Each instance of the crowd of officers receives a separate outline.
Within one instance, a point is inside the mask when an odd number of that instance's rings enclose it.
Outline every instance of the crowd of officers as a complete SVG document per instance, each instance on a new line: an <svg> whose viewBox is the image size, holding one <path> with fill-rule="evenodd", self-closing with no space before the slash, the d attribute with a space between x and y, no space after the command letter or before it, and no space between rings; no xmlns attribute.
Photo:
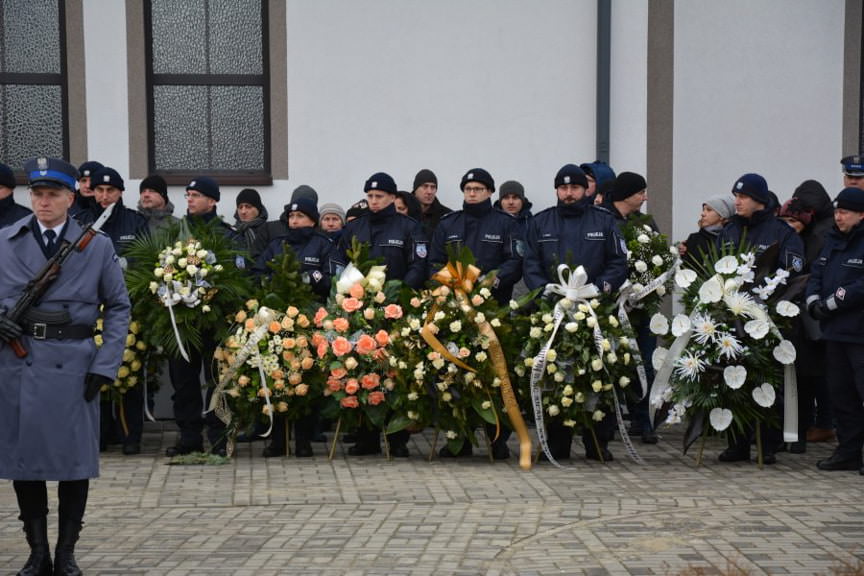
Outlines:
<svg viewBox="0 0 864 576"><path fill-rule="evenodd" d="M221 189L213 178L199 176L186 185L186 218L212 224L249 255L235 263L257 277L270 273L269 265L288 245L297 257L304 279L323 302L328 296L331 282L348 260L346 253L354 238L369 245L371 257L383 259L389 276L419 290L447 261L449 247L469 247L483 273L498 270L493 294L500 303L557 280L554 271L559 263L584 266L590 281L606 293L616 293L628 277L627 250L619 226L640 213L647 198L647 184L643 176L630 172L615 173L603 162L564 165L553 177L557 204L535 214L520 182L507 181L497 189L492 175L481 167L468 170L459 181L464 200L460 210L452 210L437 200L437 176L428 168L417 172L411 192L401 191L386 172L375 173L364 182L365 198L346 210L334 203L319 204L315 189L299 185L277 220L271 220L257 190L246 188L237 195L233 226L216 216ZM805 311L794 334L799 356L798 368L800 424L799 442L786 446L777 433L766 430L765 462L775 462L778 449L804 453L808 441L839 441L834 455L818 463L821 470L860 469L864 430L864 369L864 294L864 248L860 223L864 215L864 158L853 156L843 158L844 188L833 201L818 181L805 180L788 201L781 203L759 174L747 173L734 182L731 192L705 199L697 231L678 245L686 265L698 264L710 247L735 246L744 241L760 253L777 244L776 268L784 268L794 276L810 275L799 301ZM155 174L140 182L137 211L123 205L124 181L118 172L95 161L79 166L78 190L70 214L83 224L94 221L109 204L116 207L101 231L109 236L121 261L125 246L136 237L176 223L165 180ZM206 425L210 452L225 454L225 431L214 416L203 416L201 373L211 383L212 354L218 342L207 341L186 360L169 361L174 414L179 431L177 444L167 450L170 456L204 450L203 433ZM130 390L121 406L103 410L101 448L120 440L124 455L140 453L145 398L141 388ZM15 180L11 170L0 165L0 227L25 218L28 210L12 202ZM629 405L630 433L648 444L657 442L645 400ZM311 442L321 433L315 417L295 423L295 456L312 456ZM600 446L584 440L587 458L612 460L608 447L615 422L607 421L597 427ZM360 430L349 452L356 455L380 453L380 430ZM751 438L739 435L719 457L721 461L749 461ZM567 430L551 428L548 434L555 459L569 458L572 444ZM636 327L642 357L650 359L657 342L643 322ZM264 456L285 455L284 423L278 424ZM388 437L391 456L408 456L406 431ZM508 458L505 434L491 446L495 459ZM469 455L469 443L460 455L442 449L440 456ZM127 427L120 428L117 411L123 409ZM649 383L654 373L647 362Z"/></svg>

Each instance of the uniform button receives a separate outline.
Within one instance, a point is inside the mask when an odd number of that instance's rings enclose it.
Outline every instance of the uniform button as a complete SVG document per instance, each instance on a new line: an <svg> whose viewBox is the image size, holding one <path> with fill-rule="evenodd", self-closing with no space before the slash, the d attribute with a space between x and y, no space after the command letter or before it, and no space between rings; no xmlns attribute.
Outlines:
<svg viewBox="0 0 864 576"><path fill-rule="evenodd" d="M56 368L58 369L62 369L63 365L61 364L56 364Z"/></svg>
<svg viewBox="0 0 864 576"><path fill-rule="evenodd" d="M28 366L32 366L32 360L29 360L25 361L26 365Z"/></svg>

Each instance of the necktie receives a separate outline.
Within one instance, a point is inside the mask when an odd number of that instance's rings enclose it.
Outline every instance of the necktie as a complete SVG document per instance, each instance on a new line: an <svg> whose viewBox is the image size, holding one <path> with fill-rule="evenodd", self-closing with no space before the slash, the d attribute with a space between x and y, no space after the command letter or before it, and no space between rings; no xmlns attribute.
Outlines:
<svg viewBox="0 0 864 576"><path fill-rule="evenodd" d="M46 254L48 258L53 257L56 252L56 231L49 229L44 232L45 241L46 249Z"/></svg>

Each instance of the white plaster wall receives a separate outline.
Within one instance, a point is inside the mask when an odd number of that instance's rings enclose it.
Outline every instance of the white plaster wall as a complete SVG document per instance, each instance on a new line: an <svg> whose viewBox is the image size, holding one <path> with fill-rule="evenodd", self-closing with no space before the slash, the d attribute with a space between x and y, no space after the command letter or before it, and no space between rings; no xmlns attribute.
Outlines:
<svg viewBox="0 0 864 576"><path fill-rule="evenodd" d="M643 0L616 0L611 3L612 11L611 36L610 129L610 164L616 172L631 171L645 175L647 170L646 148L647 132L647 35L648 3Z"/></svg>
<svg viewBox="0 0 864 576"><path fill-rule="evenodd" d="M704 199L717 193L729 193L736 178L746 172L760 172L781 201L789 198L798 184L809 177L821 181L833 198L842 185L839 160L841 156L842 83L844 0L723 0L688 0L675 3L674 158L674 238L680 240L697 228L695 222Z"/></svg>

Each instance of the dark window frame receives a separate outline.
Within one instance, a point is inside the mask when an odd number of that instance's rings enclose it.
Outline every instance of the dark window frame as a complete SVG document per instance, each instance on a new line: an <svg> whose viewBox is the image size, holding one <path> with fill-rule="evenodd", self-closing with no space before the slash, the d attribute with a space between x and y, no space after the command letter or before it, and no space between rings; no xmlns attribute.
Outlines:
<svg viewBox="0 0 864 576"><path fill-rule="evenodd" d="M152 7L151 0L146 0L144 4L145 81L146 89L147 129L147 165L149 174L161 174L169 185L185 185L190 179L205 173L216 178L221 185L273 185L272 168L270 48L269 25L269 8L267 0L261 0L262 73L257 75L249 74L154 74L153 69L153 46ZM262 88L263 108L263 154L264 168L260 170L221 170L217 169L197 170L190 169L168 170L159 170L155 165L154 86L258 86ZM208 150L212 153L212 139ZM212 138L212 129L208 134Z"/></svg>
<svg viewBox="0 0 864 576"><path fill-rule="evenodd" d="M0 85L42 85L59 86L61 91L61 105L62 125L61 130L62 140L62 154L67 160L70 156L69 98L67 51L66 10L64 0L56 0L58 7L58 28L60 73L38 73L0 72ZM26 185L28 181L25 173L19 169L15 169L16 180L19 185ZM6 27L3 17L3 10L0 8L0 45L4 40ZM4 139L8 131L2 129Z"/></svg>

